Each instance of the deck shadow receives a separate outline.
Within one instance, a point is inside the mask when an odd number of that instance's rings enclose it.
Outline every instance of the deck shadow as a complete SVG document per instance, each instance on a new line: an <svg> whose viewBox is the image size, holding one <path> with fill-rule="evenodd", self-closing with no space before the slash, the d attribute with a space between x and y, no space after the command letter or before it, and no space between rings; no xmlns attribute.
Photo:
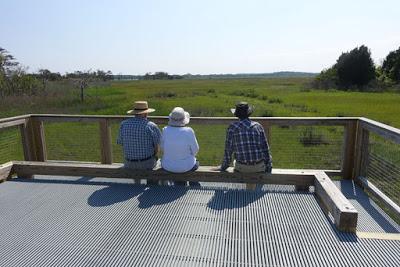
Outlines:
<svg viewBox="0 0 400 267"><path fill-rule="evenodd" d="M147 188L144 191L138 198L139 203L138 207L142 209L150 208L153 206L166 204L174 201L185 195L188 190L188 187L180 186L159 186L155 185Z"/></svg>
<svg viewBox="0 0 400 267"><path fill-rule="evenodd" d="M210 201L207 203L207 207L214 210L234 209L239 208L245 207L263 197L266 192L264 191L259 191L251 192L243 190L215 190L214 194Z"/></svg>
<svg viewBox="0 0 400 267"><path fill-rule="evenodd" d="M16 178L8 180L6 181L9 182L18 182L25 183L56 184L66 184L75 185L73 184L80 185L100 185L109 186L118 184L122 184L123 183L104 181L91 181L91 179L95 177L89 177L83 176L76 180L68 179L61 179L35 178L31 179L27 178Z"/></svg>
<svg viewBox="0 0 400 267"><path fill-rule="evenodd" d="M113 184L98 190L92 193L88 199L87 202L90 206L95 207L100 207L112 205L119 202L123 202L128 200L140 194L144 191L145 187L138 185L116 184Z"/></svg>

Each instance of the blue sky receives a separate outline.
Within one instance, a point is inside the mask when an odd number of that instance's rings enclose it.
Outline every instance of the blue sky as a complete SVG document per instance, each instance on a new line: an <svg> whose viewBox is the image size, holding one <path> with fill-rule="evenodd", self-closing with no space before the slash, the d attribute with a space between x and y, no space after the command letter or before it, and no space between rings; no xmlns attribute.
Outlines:
<svg viewBox="0 0 400 267"><path fill-rule="evenodd" d="M47 0L1 0L0 33L0 46L8 50L24 65L29 67L29 72L44 68L64 73L78 70L99 69L110 70L114 73L133 74L160 71L179 74L188 73L196 74L219 73L253 73L283 71L302 71L317 72L333 64L341 53L363 44L370 48L375 62L380 63L387 53L400 47L400 1L396 0L346 0L325 1L321 0L283 1L255 0L239 1L211 0L193 1L174 0L162 1L148 0L139 1L71 0L67 1Z"/></svg>

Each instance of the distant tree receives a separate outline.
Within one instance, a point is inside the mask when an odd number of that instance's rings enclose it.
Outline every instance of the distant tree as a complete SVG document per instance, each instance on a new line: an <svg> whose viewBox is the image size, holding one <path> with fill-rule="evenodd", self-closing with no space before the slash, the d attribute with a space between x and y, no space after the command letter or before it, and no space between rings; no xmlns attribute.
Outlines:
<svg viewBox="0 0 400 267"><path fill-rule="evenodd" d="M48 81L54 81L61 80L62 78L61 74L57 72L51 72L50 70L46 69L40 69L38 72L37 77L41 79L44 79Z"/></svg>
<svg viewBox="0 0 400 267"><path fill-rule="evenodd" d="M15 61L14 55L13 57L8 51L1 47L0 48L0 95L4 96L5 95L10 93L10 77L12 72L18 64L19 63Z"/></svg>
<svg viewBox="0 0 400 267"><path fill-rule="evenodd" d="M400 47L395 51L391 51L387 56L382 65L382 73L387 77L398 84L400 81Z"/></svg>
<svg viewBox="0 0 400 267"><path fill-rule="evenodd" d="M0 47L0 96L15 95L33 95L37 93L39 88L40 88L40 84L34 75L27 74L26 69L17 62L14 57L5 49Z"/></svg>
<svg viewBox="0 0 400 267"><path fill-rule="evenodd" d="M112 72L110 70L106 72L107 71L100 70L98 70L94 73L93 73L95 77L93 78L96 78L100 80L105 81L112 80L113 78Z"/></svg>
<svg viewBox="0 0 400 267"><path fill-rule="evenodd" d="M368 83L375 78L375 67L373 62L371 56L370 50L366 46L362 45L361 47L355 48L349 52L343 53L338 59L334 67L336 69L338 80L339 86L346 87L356 86L360 88Z"/></svg>

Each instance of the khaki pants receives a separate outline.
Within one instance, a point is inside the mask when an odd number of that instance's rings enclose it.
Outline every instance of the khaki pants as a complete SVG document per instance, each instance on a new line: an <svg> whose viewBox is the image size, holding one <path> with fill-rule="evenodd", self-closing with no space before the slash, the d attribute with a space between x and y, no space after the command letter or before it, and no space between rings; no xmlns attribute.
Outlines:
<svg viewBox="0 0 400 267"><path fill-rule="evenodd" d="M234 161L234 171L240 172L243 173L261 173L265 172L265 165L264 161L254 165L247 165L241 164L236 161ZM246 184L246 189L251 190L255 190L257 184Z"/></svg>
<svg viewBox="0 0 400 267"><path fill-rule="evenodd" d="M151 170L156 167L159 162L156 157L154 157L145 161L137 162L125 161L124 164L124 168L130 169L133 170ZM139 184L141 183L141 179L134 179L135 183Z"/></svg>

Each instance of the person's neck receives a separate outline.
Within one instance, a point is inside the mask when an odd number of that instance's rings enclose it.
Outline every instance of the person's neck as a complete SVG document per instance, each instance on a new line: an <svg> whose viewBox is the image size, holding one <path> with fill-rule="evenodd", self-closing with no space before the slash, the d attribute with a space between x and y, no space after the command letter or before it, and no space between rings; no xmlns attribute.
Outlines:
<svg viewBox="0 0 400 267"><path fill-rule="evenodd" d="M142 119L147 119L147 116L137 115L135 115L135 118Z"/></svg>

